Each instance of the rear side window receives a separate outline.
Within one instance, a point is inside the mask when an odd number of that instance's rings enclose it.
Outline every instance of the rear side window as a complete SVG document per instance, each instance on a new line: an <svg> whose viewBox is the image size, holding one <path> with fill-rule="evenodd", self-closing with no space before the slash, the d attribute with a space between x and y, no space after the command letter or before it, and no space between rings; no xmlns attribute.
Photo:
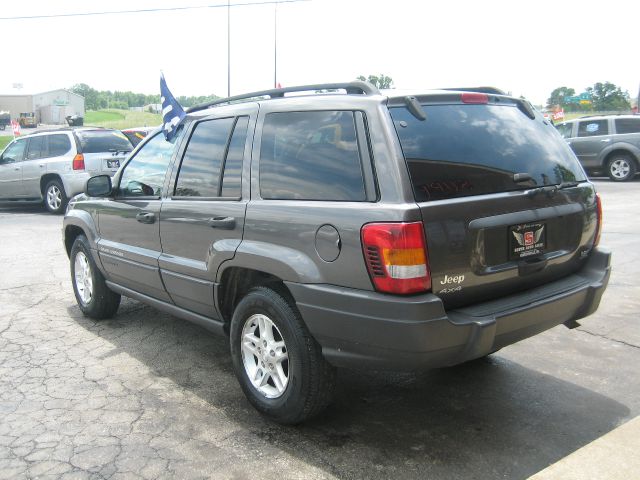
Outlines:
<svg viewBox="0 0 640 480"><path fill-rule="evenodd" d="M583 121L579 122L578 131L578 137L585 137L605 135L609 134L608 129L608 120L604 119L605 120L595 120Z"/></svg>
<svg viewBox="0 0 640 480"><path fill-rule="evenodd" d="M413 185L416 200L423 201L444 199L524 189L536 185L556 184L586 180L583 171L569 147L558 135L555 128L538 120L532 120L515 106L449 104L451 105L423 105L427 119L421 122L404 107L392 107L390 110L407 164ZM528 184L516 184L513 180L514 173L528 173L534 179Z"/></svg>
<svg viewBox="0 0 640 480"><path fill-rule="evenodd" d="M29 139L29 143L27 151L27 155L26 159L29 160L40 159L45 155L46 149L46 136L37 136Z"/></svg>
<svg viewBox="0 0 640 480"><path fill-rule="evenodd" d="M249 117L245 117L238 118L229 146L224 168L224 174L223 178L221 196L226 197L232 197L239 198L241 195L241 181L242 165L246 140L248 123Z"/></svg>
<svg viewBox="0 0 640 480"><path fill-rule="evenodd" d="M82 153L96 153L120 151L130 151L134 148L131 143L123 133L113 130L79 130L75 132L80 142Z"/></svg>
<svg viewBox="0 0 640 480"><path fill-rule="evenodd" d="M61 156L67 153L71 148L71 144L68 135L55 134L48 137L49 142L49 146L48 157L52 157Z"/></svg>
<svg viewBox="0 0 640 480"><path fill-rule="evenodd" d="M304 112L271 113L266 115L264 124L260 155L260 188L262 199L285 199L339 201L365 201L366 197L362 169L357 140L354 113L350 111L310 111Z"/></svg>
<svg viewBox="0 0 640 480"><path fill-rule="evenodd" d="M179 196L210 197L217 197L220 171L232 126L234 122L234 118L225 118L205 121L198 123L195 128L186 149L179 172L174 195Z"/></svg>
<svg viewBox="0 0 640 480"><path fill-rule="evenodd" d="M640 133L640 118L632 118L630 119L615 119L616 133L621 134L636 133Z"/></svg>

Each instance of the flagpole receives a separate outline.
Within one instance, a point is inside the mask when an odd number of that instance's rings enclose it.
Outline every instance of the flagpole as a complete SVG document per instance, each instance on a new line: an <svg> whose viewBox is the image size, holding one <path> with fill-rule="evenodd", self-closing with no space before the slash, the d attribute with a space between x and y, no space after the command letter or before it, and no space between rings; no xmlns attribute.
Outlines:
<svg viewBox="0 0 640 480"><path fill-rule="evenodd" d="M227 32L228 36L227 41L227 62L228 66L227 71L227 97L230 97L230 40L230 0L228 0L227 5Z"/></svg>
<svg viewBox="0 0 640 480"><path fill-rule="evenodd" d="M274 5L274 88L277 88L277 10L278 2L275 2Z"/></svg>

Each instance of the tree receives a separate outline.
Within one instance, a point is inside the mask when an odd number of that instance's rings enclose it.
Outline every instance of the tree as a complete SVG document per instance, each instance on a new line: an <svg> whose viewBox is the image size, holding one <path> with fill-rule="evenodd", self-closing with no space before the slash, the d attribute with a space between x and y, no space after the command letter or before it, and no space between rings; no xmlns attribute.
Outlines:
<svg viewBox="0 0 640 480"><path fill-rule="evenodd" d="M593 109L597 111L627 110L631 108L629 95L627 91L623 92L621 88L609 82L596 82L593 87L589 87L585 90L591 94Z"/></svg>
<svg viewBox="0 0 640 480"><path fill-rule="evenodd" d="M550 96L547 101L547 107L551 109L554 105L558 105L564 108L568 103L564 100L567 98L575 95L575 89L563 86L557 88L552 91Z"/></svg>
<svg viewBox="0 0 640 480"><path fill-rule="evenodd" d="M98 96L99 92L94 89L86 84L82 83L72 86L70 89L72 92L82 96L85 98L85 106L87 109L94 110L100 108L98 101Z"/></svg>
<svg viewBox="0 0 640 480"><path fill-rule="evenodd" d="M363 81L367 81L375 86L380 89L386 89L393 88L393 82L392 78L381 73L379 76L375 75L369 75L367 79L362 75L357 77L357 79Z"/></svg>

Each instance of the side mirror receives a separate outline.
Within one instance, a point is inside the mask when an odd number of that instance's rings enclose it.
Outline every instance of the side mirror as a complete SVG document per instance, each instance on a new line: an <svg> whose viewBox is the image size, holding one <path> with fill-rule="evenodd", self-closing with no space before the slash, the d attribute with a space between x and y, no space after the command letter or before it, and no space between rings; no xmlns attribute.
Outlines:
<svg viewBox="0 0 640 480"><path fill-rule="evenodd" d="M86 184L85 190L85 194L91 197L105 197L109 196L112 190L111 177L108 175L100 175L89 178Z"/></svg>

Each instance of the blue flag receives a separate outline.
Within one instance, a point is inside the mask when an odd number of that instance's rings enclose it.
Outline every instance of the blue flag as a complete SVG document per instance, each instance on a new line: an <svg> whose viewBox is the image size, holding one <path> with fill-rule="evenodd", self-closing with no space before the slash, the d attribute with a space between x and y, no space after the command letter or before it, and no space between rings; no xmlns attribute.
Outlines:
<svg viewBox="0 0 640 480"><path fill-rule="evenodd" d="M178 126L186 114L180 105L171 93L168 88L163 74L161 74L160 82L161 98L163 121L163 132L166 140L171 141L177 132Z"/></svg>

